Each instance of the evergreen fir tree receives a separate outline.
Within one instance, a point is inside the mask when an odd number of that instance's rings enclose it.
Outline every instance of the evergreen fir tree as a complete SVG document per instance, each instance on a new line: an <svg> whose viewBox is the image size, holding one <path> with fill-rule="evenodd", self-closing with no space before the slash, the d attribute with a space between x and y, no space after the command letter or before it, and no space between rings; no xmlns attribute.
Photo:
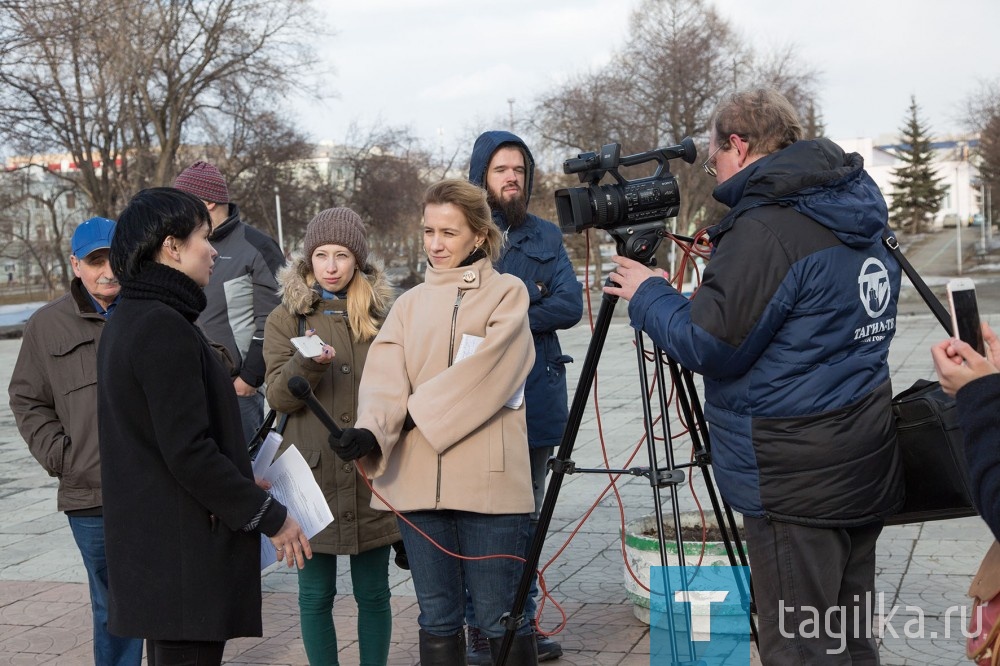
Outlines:
<svg viewBox="0 0 1000 666"><path fill-rule="evenodd" d="M810 101L807 107L804 115L802 124L803 128L803 139L812 139L825 136L826 129L821 115L817 110L813 102Z"/></svg>
<svg viewBox="0 0 1000 666"><path fill-rule="evenodd" d="M933 165L933 155L929 130L919 117L919 107L912 95L908 118L901 131L901 144L898 157L905 164L894 171L895 180L890 214L890 218L896 227L907 231L916 232L922 230L939 210L947 187L941 184L942 179L935 176Z"/></svg>

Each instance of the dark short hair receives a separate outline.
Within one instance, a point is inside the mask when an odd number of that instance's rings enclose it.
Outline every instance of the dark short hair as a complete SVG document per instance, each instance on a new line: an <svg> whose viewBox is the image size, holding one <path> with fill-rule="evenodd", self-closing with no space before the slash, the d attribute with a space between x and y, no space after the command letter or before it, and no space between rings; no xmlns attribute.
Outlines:
<svg viewBox="0 0 1000 666"><path fill-rule="evenodd" d="M183 242L197 229L210 221L208 209L201 200L183 191L169 187L143 189L131 199L118 217L116 231L111 244L109 260L112 270L119 280L133 279L139 272L143 263L154 261L165 240L169 235Z"/></svg>
<svg viewBox="0 0 1000 666"><path fill-rule="evenodd" d="M787 147L802 138L803 129L794 108L784 95L772 88L765 87L733 92L724 96L715 109L710 126L715 133L716 145L725 146L731 135L736 134L746 141L750 154L767 155Z"/></svg>

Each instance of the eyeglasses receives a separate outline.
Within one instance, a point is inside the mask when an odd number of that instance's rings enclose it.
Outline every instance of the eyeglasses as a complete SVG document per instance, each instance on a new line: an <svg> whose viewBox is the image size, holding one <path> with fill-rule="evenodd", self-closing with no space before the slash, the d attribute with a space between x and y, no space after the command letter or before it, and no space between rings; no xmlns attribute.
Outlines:
<svg viewBox="0 0 1000 666"><path fill-rule="evenodd" d="M715 158L716 154L728 144L722 144L715 149L703 164L702 167L706 173L712 177L717 177L717 168Z"/></svg>

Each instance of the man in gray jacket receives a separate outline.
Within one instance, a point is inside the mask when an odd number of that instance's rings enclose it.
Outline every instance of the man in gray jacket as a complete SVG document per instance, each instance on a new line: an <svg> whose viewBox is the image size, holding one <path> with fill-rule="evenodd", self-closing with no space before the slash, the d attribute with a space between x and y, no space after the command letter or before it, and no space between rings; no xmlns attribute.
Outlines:
<svg viewBox="0 0 1000 666"><path fill-rule="evenodd" d="M81 552L88 577L93 616L94 663L114 666L139 665L142 657L142 640L111 635L107 629L107 605L108 581L105 551L98 438L96 365L97 347L105 322L117 304L120 287L109 266L108 255L115 222L95 216L77 227L72 238L71 264L75 275L68 293L38 310L27 323L9 387L10 406L19 430L34 457L51 476L58 478L57 508L66 513L75 540Z"/></svg>
<svg viewBox="0 0 1000 666"><path fill-rule="evenodd" d="M215 166L200 160L183 171L174 181L174 187L201 199L208 207L212 227L209 240L218 253L209 285L205 290L207 305L197 321L209 339L226 347L237 367L234 388L239 400L245 437L248 442L263 422L263 396L258 389L264 381L263 336L266 318L280 303L275 275L284 264L284 258L276 242L265 234L241 221L238 205L230 202L227 182Z"/></svg>

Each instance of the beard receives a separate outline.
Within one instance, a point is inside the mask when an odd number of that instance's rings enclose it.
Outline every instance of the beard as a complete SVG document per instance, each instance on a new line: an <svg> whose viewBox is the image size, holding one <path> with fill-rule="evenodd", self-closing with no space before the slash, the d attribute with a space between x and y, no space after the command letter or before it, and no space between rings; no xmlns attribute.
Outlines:
<svg viewBox="0 0 1000 666"><path fill-rule="evenodd" d="M501 196L497 196L493 191L488 189L487 194L488 203L491 210L500 212L503 216L509 228L517 228L525 223L527 212L527 205L523 190L519 191L516 196L506 200Z"/></svg>

